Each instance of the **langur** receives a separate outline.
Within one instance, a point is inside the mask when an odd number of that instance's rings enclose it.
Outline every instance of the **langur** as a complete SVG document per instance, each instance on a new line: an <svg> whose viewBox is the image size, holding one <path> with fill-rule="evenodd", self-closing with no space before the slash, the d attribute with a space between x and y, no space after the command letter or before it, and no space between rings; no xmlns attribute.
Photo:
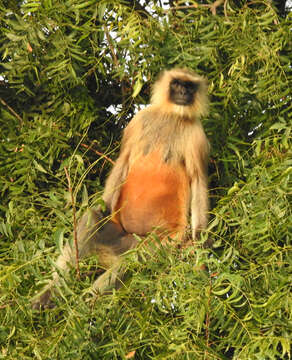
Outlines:
<svg viewBox="0 0 292 360"><path fill-rule="evenodd" d="M183 242L187 231L189 214L191 219L192 238L195 239L199 231L205 228L207 224L208 201L207 190L207 168L209 144L201 124L200 118L207 113L208 106L207 85L206 80L187 69L176 68L169 71L164 71L153 86L151 105L137 113L124 130L119 156L106 182L103 197L104 202L110 215L109 220L104 225L100 225L105 217L101 210L91 209L85 213L78 224L77 231L80 258L96 254L101 265L108 270L95 281L93 288L97 293L104 293L108 288L118 287L121 276L121 255L138 244L134 234L145 238L150 232L155 232L163 244L169 237L178 242ZM74 248L66 245L56 264L59 270L68 271L68 263L75 264ZM52 281L44 290L42 295L34 303L33 307L48 306L53 288L59 283L59 275L54 273Z"/></svg>

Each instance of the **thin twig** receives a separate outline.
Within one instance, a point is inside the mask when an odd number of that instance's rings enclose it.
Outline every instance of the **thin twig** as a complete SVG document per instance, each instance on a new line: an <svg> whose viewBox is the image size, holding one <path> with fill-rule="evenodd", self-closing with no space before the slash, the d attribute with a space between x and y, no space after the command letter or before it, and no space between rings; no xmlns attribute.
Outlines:
<svg viewBox="0 0 292 360"><path fill-rule="evenodd" d="M209 347L209 335L210 317L209 311L210 309L210 305L211 295L212 285L211 276L210 278L210 282L209 286L210 286L209 290L208 299L207 307L206 320L206 329L205 333L206 337L206 347Z"/></svg>
<svg viewBox="0 0 292 360"><path fill-rule="evenodd" d="M216 11L217 7L218 7L227 1L228 0L217 0L211 5L210 6L210 10L214 16L215 14L216 16Z"/></svg>
<svg viewBox="0 0 292 360"><path fill-rule="evenodd" d="M205 332L206 340L206 345L205 358L208 356L208 349L210 345L209 339L210 337L209 331L210 325L210 305L211 301L212 285L212 277L216 275L212 274L210 276L209 286L208 299L207 305L206 322L206 328Z"/></svg>
<svg viewBox="0 0 292 360"><path fill-rule="evenodd" d="M109 46L111 53L112 58L115 65L117 69L120 67L120 64L116 54L114 48L112 44L112 39L106 25L103 26L103 27ZM126 90L124 81L122 78L121 82L122 92L123 102L123 106L124 108Z"/></svg>
<svg viewBox="0 0 292 360"><path fill-rule="evenodd" d="M218 7L224 3L224 13L227 18L226 7L227 0L217 0L212 4L194 4L190 5L178 6L172 7L166 10L163 11L165 12L178 10L189 9L193 8L204 7L209 8L213 15L216 15L216 11L217 7Z"/></svg>
<svg viewBox="0 0 292 360"><path fill-rule="evenodd" d="M227 0L225 0L224 3L224 13L225 17L228 17L227 12Z"/></svg>
<svg viewBox="0 0 292 360"><path fill-rule="evenodd" d="M9 105L8 105L0 96L0 101L12 114L13 115L20 121L20 122L22 126L23 120Z"/></svg>
<svg viewBox="0 0 292 360"><path fill-rule="evenodd" d="M112 56L112 58L116 67L119 67L119 62L113 47L110 35L108 30L106 26L104 24L103 28L104 28L105 35L107 39Z"/></svg>
<svg viewBox="0 0 292 360"><path fill-rule="evenodd" d="M91 146L89 146L83 143L81 143L81 147L82 146L85 148L94 152L98 155L102 157L108 161L112 164L113 164L114 166L115 162L104 154L96 150L91 148Z"/></svg>
<svg viewBox="0 0 292 360"><path fill-rule="evenodd" d="M206 346L207 348L205 352L205 356L208 355L208 349L210 346L210 335L209 331L210 325L210 307L211 303L212 287L212 278L218 276L218 272L210 274L209 283L208 300L207 305L206 322L206 329L205 333L206 339Z"/></svg>
<svg viewBox="0 0 292 360"><path fill-rule="evenodd" d="M69 192L71 196L72 207L73 215L73 234L75 249L76 262L76 266L77 278L80 279L79 256L78 244L77 239L77 227L76 214L76 210L75 201L71 185L70 175L69 177L68 171L66 167L64 167L64 169L68 183Z"/></svg>
<svg viewBox="0 0 292 360"><path fill-rule="evenodd" d="M200 6L197 4L193 4L191 5L178 6L170 7L170 8L163 11L164 12L166 12L178 10L189 9L193 8L197 8Z"/></svg>

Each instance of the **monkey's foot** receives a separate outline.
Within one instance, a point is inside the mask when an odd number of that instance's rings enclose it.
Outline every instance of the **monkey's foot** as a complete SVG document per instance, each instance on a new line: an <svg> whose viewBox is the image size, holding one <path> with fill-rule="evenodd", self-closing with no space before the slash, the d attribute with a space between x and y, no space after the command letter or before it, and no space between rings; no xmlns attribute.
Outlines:
<svg viewBox="0 0 292 360"><path fill-rule="evenodd" d="M32 309L37 310L45 309L49 308L50 309L55 307L55 305L51 298L52 296L52 291L49 289L48 289L41 295L32 301Z"/></svg>

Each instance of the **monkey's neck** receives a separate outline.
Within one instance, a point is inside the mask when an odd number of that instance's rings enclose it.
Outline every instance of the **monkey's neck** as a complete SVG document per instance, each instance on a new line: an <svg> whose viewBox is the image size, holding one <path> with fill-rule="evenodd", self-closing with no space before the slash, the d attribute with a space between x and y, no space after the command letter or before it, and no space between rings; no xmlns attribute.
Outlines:
<svg viewBox="0 0 292 360"><path fill-rule="evenodd" d="M196 132L201 131L202 127L200 122L194 119L185 118L170 114L164 114L162 117L159 109L153 112L153 108L150 113L146 110L141 115L141 123L142 121L141 132L138 141L137 148L143 149L143 155L145 156L153 151L160 149L162 160L164 162L184 163L185 159L186 148L187 148L193 144L196 138Z"/></svg>

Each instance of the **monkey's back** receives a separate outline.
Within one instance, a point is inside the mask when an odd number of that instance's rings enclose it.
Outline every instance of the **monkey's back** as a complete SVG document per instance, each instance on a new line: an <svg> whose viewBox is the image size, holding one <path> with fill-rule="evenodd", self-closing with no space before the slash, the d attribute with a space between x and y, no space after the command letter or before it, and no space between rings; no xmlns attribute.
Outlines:
<svg viewBox="0 0 292 360"><path fill-rule="evenodd" d="M189 180L184 167L182 164L173 164L162 161L162 157L158 151L154 151L144 156L139 157L130 168L125 182L122 186L119 199L116 208L117 214L116 218L128 233L135 233L139 235L145 235L155 229L165 230L171 235L184 232L187 225L189 191L190 191Z"/></svg>

